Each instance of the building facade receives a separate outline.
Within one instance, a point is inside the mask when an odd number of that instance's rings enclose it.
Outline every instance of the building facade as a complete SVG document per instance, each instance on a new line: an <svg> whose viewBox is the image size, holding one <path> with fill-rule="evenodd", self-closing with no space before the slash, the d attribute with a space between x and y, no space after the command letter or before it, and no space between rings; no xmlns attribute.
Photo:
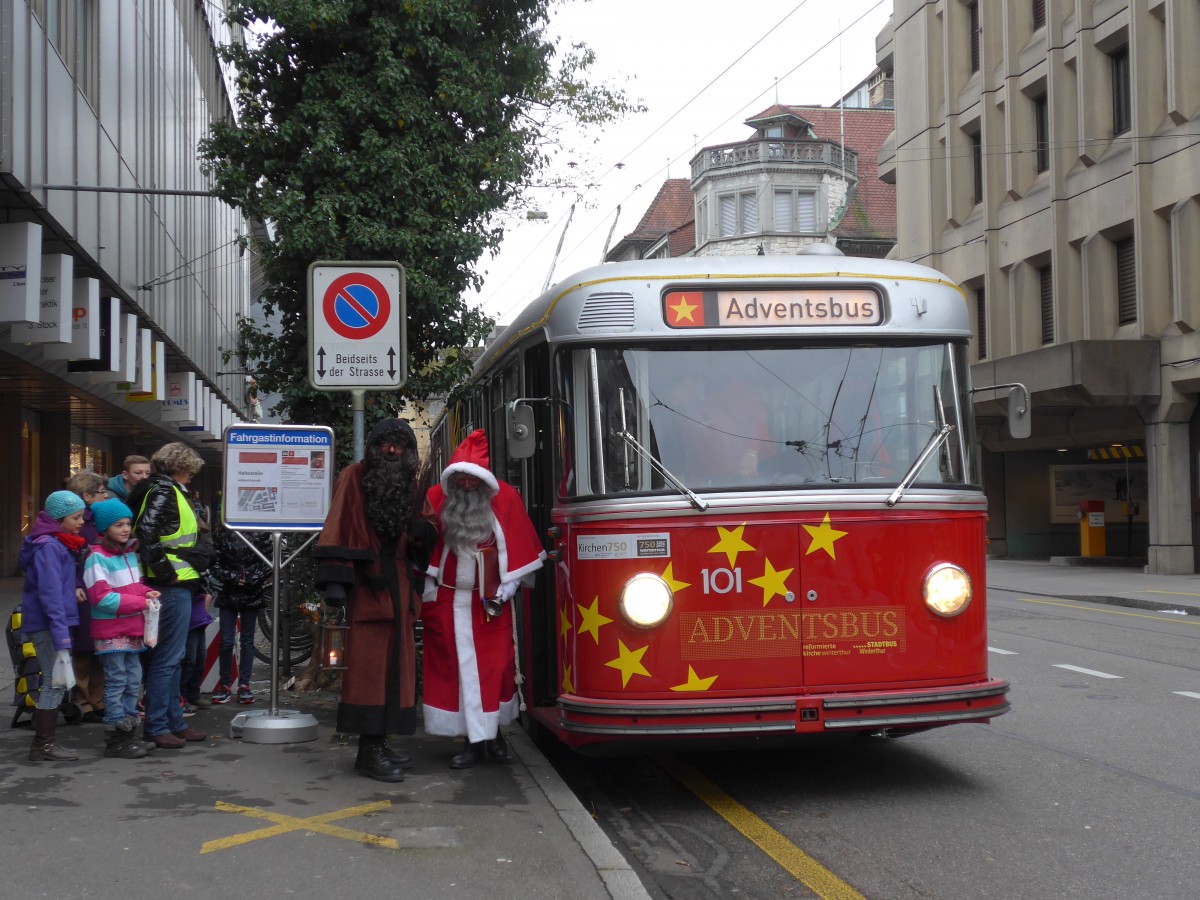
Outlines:
<svg viewBox="0 0 1200 900"><path fill-rule="evenodd" d="M0 574L13 575L20 540L47 495L81 467L115 475L127 454L149 455L167 441L186 439L202 452L209 464L200 483L208 501L218 484L220 428L245 411L245 373L221 354L237 347L237 324L250 310L252 253L244 249L249 227L240 215L210 195L197 158L197 144L214 118L232 116L230 74L218 59L216 47L233 39L215 5L191 0L0 0L0 451L10 476L0 481Z"/></svg>
<svg viewBox="0 0 1200 900"><path fill-rule="evenodd" d="M1103 501L1109 555L1145 557L1152 573L1192 573L1196 566L1200 428L1196 410L1200 379L1200 71L1193 58L1200 43L1200 0L896 0L890 26L876 39L879 66L894 75L895 131L879 155L881 176L897 185L898 236L892 256L938 268L965 287L976 331L974 384L1024 382L1033 393L1033 436L1023 443L1006 440L996 393L978 393L993 552L1015 555L1079 554L1078 501Z"/></svg>
<svg viewBox="0 0 1200 900"><path fill-rule="evenodd" d="M754 132L747 140L705 147L691 159L691 179L667 179L637 226L606 254L606 261L702 255L719 256L791 254L812 243L835 243L848 255L884 257L894 244L896 223L893 186L878 179L877 154L894 126L889 107L857 108L787 106L776 104L745 122ZM890 81L879 76L863 83L862 97L890 103Z"/></svg>

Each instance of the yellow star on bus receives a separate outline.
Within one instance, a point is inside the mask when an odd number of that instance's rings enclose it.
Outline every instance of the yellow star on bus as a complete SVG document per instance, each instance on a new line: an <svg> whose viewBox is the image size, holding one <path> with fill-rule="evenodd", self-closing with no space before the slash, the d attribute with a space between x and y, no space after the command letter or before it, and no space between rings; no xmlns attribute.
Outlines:
<svg viewBox="0 0 1200 900"><path fill-rule="evenodd" d="M848 532L833 529L830 522L830 516L827 512L820 526L803 526L813 540L807 549L806 556L820 550L825 550L831 558L836 559L834 545L836 541L844 537Z"/></svg>
<svg viewBox="0 0 1200 900"><path fill-rule="evenodd" d="M696 322L691 313L699 307L695 304L689 304L686 299L686 295L683 295L675 306L670 307L671 311L675 314L675 323L677 324L685 320L694 323Z"/></svg>
<svg viewBox="0 0 1200 900"><path fill-rule="evenodd" d="M788 592L785 581L795 569L775 570L768 557L765 563L764 574L758 578L750 579L749 583L763 588L763 606L765 607L774 596L785 596Z"/></svg>
<svg viewBox="0 0 1200 900"><path fill-rule="evenodd" d="M738 553L745 551L755 551L756 549L744 540L742 536L745 528L745 523L733 529L726 529L717 525L717 529L720 536L718 543L709 549L707 553L726 553L730 568L734 567Z"/></svg>
<svg viewBox="0 0 1200 900"><path fill-rule="evenodd" d="M564 667L564 672L562 682L562 689L563 693L571 694L575 692L575 690L572 679L572 666L568 665Z"/></svg>
<svg viewBox="0 0 1200 900"><path fill-rule="evenodd" d="M580 604L576 604L582 618L578 630L580 634L591 633L596 644L599 645L599 629L605 625L610 623L614 620L598 612L598 595L589 607L585 607Z"/></svg>
<svg viewBox="0 0 1200 900"><path fill-rule="evenodd" d="M690 586L690 583L683 582L675 579L673 575L673 563L669 563L661 576L663 580L670 588L673 593L680 591Z"/></svg>
<svg viewBox="0 0 1200 900"><path fill-rule="evenodd" d="M695 672L693 668L689 664L688 671L688 678L685 683L670 687L671 690L677 692L692 692L707 691L717 679L716 675L705 678L700 678Z"/></svg>
<svg viewBox="0 0 1200 900"><path fill-rule="evenodd" d="M560 611L560 637L565 639L570 631L574 629L569 616L567 604Z"/></svg>
<svg viewBox="0 0 1200 900"><path fill-rule="evenodd" d="M636 674L649 677L650 673L646 670L641 661L642 657L648 649L648 645L632 651L619 638L618 642L619 652L618 658L605 663L606 667L611 667L621 672L622 676L622 686L626 687L632 675Z"/></svg>

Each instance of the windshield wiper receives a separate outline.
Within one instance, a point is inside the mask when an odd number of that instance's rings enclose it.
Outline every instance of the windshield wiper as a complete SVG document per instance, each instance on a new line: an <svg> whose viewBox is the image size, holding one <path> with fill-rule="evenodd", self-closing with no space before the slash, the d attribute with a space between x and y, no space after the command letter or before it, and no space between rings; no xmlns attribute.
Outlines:
<svg viewBox="0 0 1200 900"><path fill-rule="evenodd" d="M945 443L949 436L955 429L954 425L947 423L942 425L940 429L932 434L924 449L912 464L902 480L886 501L887 507L893 507L902 497L930 457Z"/></svg>
<svg viewBox="0 0 1200 900"><path fill-rule="evenodd" d="M647 450L626 430L622 430L616 433L645 461L669 483L688 498L690 503L700 512L707 511L709 503L697 495L672 473L656 458Z"/></svg>

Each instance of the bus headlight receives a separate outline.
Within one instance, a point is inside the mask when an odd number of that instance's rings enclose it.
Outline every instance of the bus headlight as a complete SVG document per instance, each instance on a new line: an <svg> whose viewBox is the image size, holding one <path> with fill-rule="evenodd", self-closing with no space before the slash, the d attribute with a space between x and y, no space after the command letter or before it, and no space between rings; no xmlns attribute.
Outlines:
<svg viewBox="0 0 1200 900"><path fill-rule="evenodd" d="M640 573L629 580L622 590L619 606L622 615L630 625L640 628L653 628L662 623L670 613L673 603L673 592L664 580L656 575L648 573Z"/></svg>
<svg viewBox="0 0 1200 900"><path fill-rule="evenodd" d="M923 588L923 594L926 605L935 614L946 617L956 616L966 609L972 598L973 590L970 578L962 568L948 563L935 565L926 576Z"/></svg>

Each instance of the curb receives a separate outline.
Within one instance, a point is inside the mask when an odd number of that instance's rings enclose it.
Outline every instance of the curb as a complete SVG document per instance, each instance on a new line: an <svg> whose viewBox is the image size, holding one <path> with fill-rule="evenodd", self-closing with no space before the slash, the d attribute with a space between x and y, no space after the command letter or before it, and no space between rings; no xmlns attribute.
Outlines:
<svg viewBox="0 0 1200 900"><path fill-rule="evenodd" d="M517 727L505 734L508 742L550 804L592 862L605 884L613 900L650 900L650 896L637 874L589 813L561 779L545 757L522 729Z"/></svg>
<svg viewBox="0 0 1200 900"><path fill-rule="evenodd" d="M1078 602L1086 602L1127 607L1160 612L1172 611L1190 616L1200 616L1200 606L1129 597L1104 595L1070 595L1027 590L1023 588L989 584L988 590L1001 590L1013 593L1027 594L1031 596Z"/></svg>

